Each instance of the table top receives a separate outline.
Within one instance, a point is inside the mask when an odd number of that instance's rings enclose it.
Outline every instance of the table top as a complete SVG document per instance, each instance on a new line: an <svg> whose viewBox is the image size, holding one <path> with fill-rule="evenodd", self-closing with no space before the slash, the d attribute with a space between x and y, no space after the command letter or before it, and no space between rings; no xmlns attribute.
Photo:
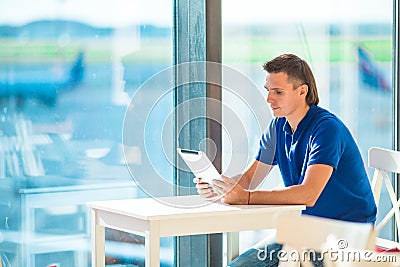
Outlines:
<svg viewBox="0 0 400 267"><path fill-rule="evenodd" d="M145 220L160 220L192 217L223 216L231 215L239 212L241 216L243 216L260 213L283 211L300 211L305 209L305 205L229 205L218 202L208 201L197 195L192 196L181 196L157 198L126 199L122 200L112 200L88 202L87 206L93 209L101 210L132 217Z"/></svg>

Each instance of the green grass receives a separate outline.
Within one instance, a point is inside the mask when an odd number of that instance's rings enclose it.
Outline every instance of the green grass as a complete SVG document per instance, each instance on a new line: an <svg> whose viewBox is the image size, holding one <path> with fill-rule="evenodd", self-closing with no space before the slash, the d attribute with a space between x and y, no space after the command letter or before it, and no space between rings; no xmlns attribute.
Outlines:
<svg viewBox="0 0 400 267"><path fill-rule="evenodd" d="M15 62L43 63L50 62L56 62L60 60L69 61L73 60L76 56L79 50L84 50L86 61L90 63L103 62L112 62L117 55L113 53L113 48L109 40L83 41L79 43L71 43L67 46L59 46L57 43L48 41L37 41L24 44L17 41L6 39L0 40L0 63ZM172 53L167 40L156 40L152 42L148 40L141 43L141 47L136 51L133 51L129 54L125 55L123 60L130 62L132 61L140 63L145 62L171 62Z"/></svg>
<svg viewBox="0 0 400 267"><path fill-rule="evenodd" d="M356 48L358 44L367 49L377 61L386 62L391 62L392 58L392 42L390 39L374 40L363 40L359 42L343 39L324 41L309 41L307 46L296 39L284 39L276 40L264 38L253 39L250 43L246 38L226 39L223 46L224 62L240 62L247 63L256 62L262 62L275 56L280 53L295 53L302 57L309 59L309 54L314 62L324 62L328 60L331 62L354 62L356 59ZM65 46L60 46L55 42L45 40L26 43L22 43L16 40L8 39L0 39L0 63L14 62L27 62L31 63L56 62L60 60L69 61L73 60L79 50L83 49L85 52L85 57L88 63L93 62L112 62L114 55L110 39L96 40L84 40L80 42L72 42ZM140 47L123 57L123 62L136 63L158 63L169 64L172 60L172 45L170 40L166 39L146 39L140 41Z"/></svg>
<svg viewBox="0 0 400 267"><path fill-rule="evenodd" d="M349 40L316 41L308 43L308 50L305 45L295 40L258 40L252 40L252 43L245 40L236 39L227 41L228 45L224 46L223 52L227 61L240 62L258 62L270 59L281 53L294 53L309 60L310 55L313 61L324 61L328 60L331 62L354 62L356 59L356 52L357 42ZM370 52L376 60L389 63L392 59L392 44L391 40L364 40L358 44Z"/></svg>

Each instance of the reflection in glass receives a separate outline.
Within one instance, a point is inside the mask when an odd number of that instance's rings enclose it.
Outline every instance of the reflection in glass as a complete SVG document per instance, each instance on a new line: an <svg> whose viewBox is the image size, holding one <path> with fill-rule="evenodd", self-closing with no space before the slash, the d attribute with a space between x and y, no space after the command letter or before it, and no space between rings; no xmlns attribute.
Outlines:
<svg viewBox="0 0 400 267"><path fill-rule="evenodd" d="M144 194L138 190L125 164L122 143L122 128L125 112L131 98L146 79L172 64L172 1L155 1L135 2L122 0L108 1L47 0L34 5L25 0L7 1L0 3L2 14L0 21L0 241L0 255L5 266L90 266L90 224L84 203L95 200L140 197ZM134 236L114 231L107 232L109 254L107 258L108 263L143 264L143 240ZM137 164L140 164L140 151L133 146L129 151ZM172 108L172 95L162 103L164 111ZM173 262L173 256L168 255L163 262L168 266ZM171 240L163 240L162 244L167 249L172 247ZM163 171L172 177L172 167L168 166ZM149 130L156 130L158 126L155 121ZM148 155L157 159L158 154ZM156 5L162 12L153 9Z"/></svg>

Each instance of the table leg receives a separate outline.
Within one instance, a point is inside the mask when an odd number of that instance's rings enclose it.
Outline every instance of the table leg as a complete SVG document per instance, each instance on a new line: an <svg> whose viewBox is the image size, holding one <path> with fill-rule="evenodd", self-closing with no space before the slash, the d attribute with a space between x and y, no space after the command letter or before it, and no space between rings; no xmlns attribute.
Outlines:
<svg viewBox="0 0 400 267"><path fill-rule="evenodd" d="M150 222L150 228L149 230L145 232L145 247L146 251L145 258L145 266L148 267L159 267L160 265L160 239L159 224L156 222Z"/></svg>
<svg viewBox="0 0 400 267"><path fill-rule="evenodd" d="M237 232L230 232L226 234L227 242L227 264L230 262L239 255L239 233Z"/></svg>
<svg viewBox="0 0 400 267"><path fill-rule="evenodd" d="M104 267L105 265L105 228L97 224L97 219L96 212L92 210L92 266L95 267Z"/></svg>

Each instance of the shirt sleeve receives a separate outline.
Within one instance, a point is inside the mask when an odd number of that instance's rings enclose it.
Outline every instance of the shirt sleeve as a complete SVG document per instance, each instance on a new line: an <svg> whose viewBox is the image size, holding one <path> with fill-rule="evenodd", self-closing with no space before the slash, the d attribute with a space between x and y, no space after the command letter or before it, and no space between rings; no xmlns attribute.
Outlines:
<svg viewBox="0 0 400 267"><path fill-rule="evenodd" d="M275 152L276 152L277 136L277 120L275 119L270 122L268 129L261 137L259 144L259 148L258 153L256 157L256 160L271 165L276 165L277 163Z"/></svg>
<svg viewBox="0 0 400 267"><path fill-rule="evenodd" d="M308 165L319 164L323 164L331 166L336 170L338 165L342 154L345 140L344 139L344 134L342 130L343 125L342 125L337 121L333 119L328 119L320 122L313 132L312 136L310 138L310 149L309 160Z"/></svg>

